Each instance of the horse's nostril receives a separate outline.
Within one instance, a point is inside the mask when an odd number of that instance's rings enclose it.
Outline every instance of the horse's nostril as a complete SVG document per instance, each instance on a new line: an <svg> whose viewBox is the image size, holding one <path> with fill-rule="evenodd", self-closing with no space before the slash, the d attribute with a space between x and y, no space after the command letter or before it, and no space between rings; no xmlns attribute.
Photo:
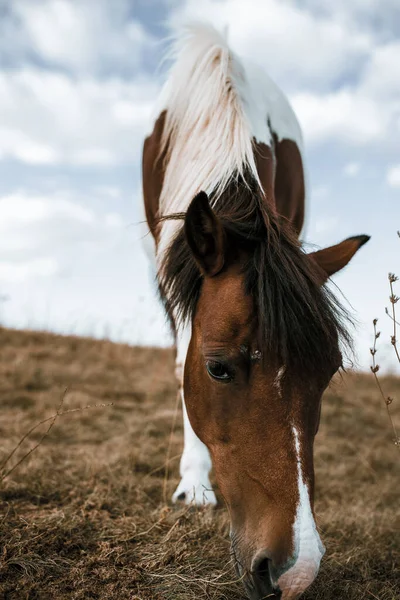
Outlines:
<svg viewBox="0 0 400 600"><path fill-rule="evenodd" d="M177 500L182 501L184 501L186 497L186 493L184 492L180 493L177 497Z"/></svg>
<svg viewBox="0 0 400 600"><path fill-rule="evenodd" d="M253 573L260 581L269 583L270 581L269 559L265 557L257 560L253 566Z"/></svg>
<svg viewBox="0 0 400 600"><path fill-rule="evenodd" d="M254 558L252 564L251 569L253 589L249 597L259 600L262 598L281 598L281 592L274 588L271 580L270 565L270 560L264 551Z"/></svg>

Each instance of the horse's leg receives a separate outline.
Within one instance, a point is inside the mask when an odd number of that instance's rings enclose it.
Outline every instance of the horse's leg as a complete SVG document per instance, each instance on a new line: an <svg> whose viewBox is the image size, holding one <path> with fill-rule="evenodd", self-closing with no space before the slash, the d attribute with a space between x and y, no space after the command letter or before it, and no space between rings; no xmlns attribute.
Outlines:
<svg viewBox="0 0 400 600"><path fill-rule="evenodd" d="M184 429L184 448L180 463L180 470L181 480L172 498L173 502L183 501L187 504L193 503L197 505L209 504L216 505L216 497L212 489L209 477L210 470L212 465L210 456L207 448L204 444L197 436L193 430L188 417L184 401L183 378L183 370L191 334L189 327L178 335L177 342L176 375L179 383L183 409Z"/></svg>

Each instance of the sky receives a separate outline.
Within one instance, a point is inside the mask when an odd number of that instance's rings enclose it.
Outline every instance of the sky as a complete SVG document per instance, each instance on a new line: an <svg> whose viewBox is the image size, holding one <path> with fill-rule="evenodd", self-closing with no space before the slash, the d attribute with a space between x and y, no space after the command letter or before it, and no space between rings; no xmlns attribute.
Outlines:
<svg viewBox="0 0 400 600"><path fill-rule="evenodd" d="M370 363L369 349L373 340L372 318L378 318L381 331L377 361L390 370L395 364L390 343L391 323L384 311L389 304L388 272L400 272L400 153L400 11L397 0L338 0L324 3L314 0L63 0L0 0L0 324L107 338L134 344L169 345L171 338L142 247L143 234L140 186L141 148L152 121L154 101L166 76L166 65L160 63L165 54L169 23L178 24L186 19L202 18L227 31L232 49L262 65L290 99L302 127L306 149L309 196L304 240L311 248L331 245L349 236L366 233L372 236L344 271L332 278L339 294L359 323L354 331L357 364L366 370Z"/></svg>

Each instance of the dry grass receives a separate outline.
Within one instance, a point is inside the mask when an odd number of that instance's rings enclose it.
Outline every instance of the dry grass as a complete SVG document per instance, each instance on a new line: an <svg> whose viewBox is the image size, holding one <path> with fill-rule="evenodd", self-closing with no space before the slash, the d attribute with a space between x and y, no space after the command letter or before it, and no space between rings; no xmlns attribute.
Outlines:
<svg viewBox="0 0 400 600"><path fill-rule="evenodd" d="M63 410L91 404L112 402L114 406L74 412L60 417L38 448L0 486L1 552L0 597L7 599L95 599L186 600L191 599L238 600L244 597L229 560L228 521L225 509L207 510L172 508L163 502L163 486L168 439L174 415L176 393L171 350L135 348L87 339L4 330L0 330L1 463L31 426L55 413L64 389L69 386ZM321 426L316 445L317 498L316 509L327 552L317 581L305 595L305 600L369 599L390 600L400 599L399 480L398 453L391 442L391 431L371 375L348 374L325 393ZM183 443L180 417L172 440L167 491L169 497L178 481L178 455ZM42 437L49 423L35 430L9 462L8 468ZM387 394L400 398L400 379L385 378ZM392 416L399 421L398 409Z"/></svg>

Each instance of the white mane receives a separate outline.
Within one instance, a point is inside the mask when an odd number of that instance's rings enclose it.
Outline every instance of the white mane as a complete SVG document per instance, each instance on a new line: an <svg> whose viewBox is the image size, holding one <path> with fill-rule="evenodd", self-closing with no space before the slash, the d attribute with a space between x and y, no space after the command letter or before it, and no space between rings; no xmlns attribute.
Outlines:
<svg viewBox="0 0 400 600"><path fill-rule="evenodd" d="M184 28L175 38L172 50L174 61L162 93L162 106L167 111L162 143L168 148L167 163L160 203L161 213L165 215L186 210L188 205L197 192L201 190L215 194L215 200L222 192L233 175L243 175L247 168L262 190L254 158L252 144L252 125L245 111L246 93L246 75L242 64L229 48L225 39L210 25L196 24Z"/></svg>

